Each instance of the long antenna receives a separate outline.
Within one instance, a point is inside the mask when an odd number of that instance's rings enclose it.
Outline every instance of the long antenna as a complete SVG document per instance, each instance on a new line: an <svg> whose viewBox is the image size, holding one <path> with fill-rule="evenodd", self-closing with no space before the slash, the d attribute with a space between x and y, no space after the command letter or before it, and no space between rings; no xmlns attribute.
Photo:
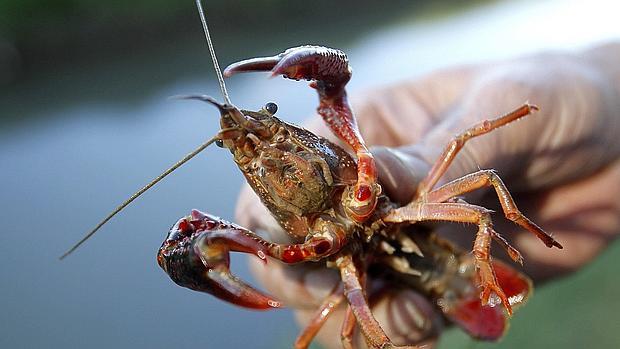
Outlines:
<svg viewBox="0 0 620 349"><path fill-rule="evenodd" d="M161 174L135 193L115 209L80 240L75 244L60 257L61 260L65 258L72 253L93 235L112 218L145 192L171 173L198 154L214 142L220 138L218 134L198 147ZM222 94L225 100L226 104L232 105L226 89L222 74L218 64L203 10L200 0L196 0L196 3L210 52Z"/></svg>
<svg viewBox="0 0 620 349"><path fill-rule="evenodd" d="M196 5L198 9L203 28L208 45L211 56L220 87L223 96L227 105L232 105L232 104L227 92L224 81L217 59L214 48L208 28L203 9L201 4L201 0L196 0Z"/></svg>
<svg viewBox="0 0 620 349"><path fill-rule="evenodd" d="M135 193L115 209L87 234L59 258L62 260L73 252L93 235L112 218L137 198L160 181L175 170L191 159L214 142L219 139L219 135L216 135L188 154L142 188Z"/></svg>

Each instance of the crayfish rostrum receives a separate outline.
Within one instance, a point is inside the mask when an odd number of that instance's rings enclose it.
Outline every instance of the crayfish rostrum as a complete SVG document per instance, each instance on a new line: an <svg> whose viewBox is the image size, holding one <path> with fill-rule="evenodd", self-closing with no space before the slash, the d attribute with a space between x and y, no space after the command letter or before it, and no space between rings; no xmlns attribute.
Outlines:
<svg viewBox="0 0 620 349"><path fill-rule="evenodd" d="M174 225L159 251L158 263L178 285L209 293L234 304L255 309L279 308L281 303L246 284L229 272L229 251L251 253L264 261L270 257L289 264L322 261L341 272L341 284L328 299L295 343L297 348L306 348L329 314L334 301L348 300L347 313L343 327L343 345L349 348L356 322L370 348L395 347L372 315L365 286L368 277L387 277L392 286L414 288L431 298L446 316L476 338L491 340L501 337L513 307L524 302L532 288L528 278L504 264L490 259L491 240L497 241L514 261L522 263L522 256L493 227L488 209L464 202L459 195L484 187L491 187L496 191L506 218L537 236L549 247L561 245L521 213L499 176L492 170L481 170L440 186L438 182L466 141L530 114L537 106L525 104L503 116L478 123L453 138L418 187L415 197L407 205L399 206L382 194L373 157L361 137L353 112L348 104L345 86L352 76L346 55L338 50L316 46L302 46L289 49L276 56L250 59L230 65L224 72L225 76L251 71L266 71L295 80L308 79L319 94L318 112L337 137L347 146L347 150L311 132L283 121L275 116L277 107L271 102L258 112L240 110L230 103L221 104L206 96L189 96L209 103L219 108L221 129L216 137L219 145L230 150L236 163L255 193L295 243L281 244L269 242L248 229L195 210ZM471 223L478 226L472 253L463 252L436 236L426 226L416 223L426 221L445 221ZM381 275L368 275L369 269L378 265L383 266Z"/></svg>

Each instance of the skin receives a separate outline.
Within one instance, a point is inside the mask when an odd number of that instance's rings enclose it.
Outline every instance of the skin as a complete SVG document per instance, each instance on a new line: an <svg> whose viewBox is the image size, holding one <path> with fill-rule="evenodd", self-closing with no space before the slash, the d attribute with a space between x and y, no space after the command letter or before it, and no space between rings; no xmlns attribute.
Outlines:
<svg viewBox="0 0 620 349"><path fill-rule="evenodd" d="M525 259L523 270L538 283L576 271L597 256L620 232L620 115L620 47L620 43L609 43L574 53L547 53L484 65L451 68L435 72L419 80L408 81L373 91L352 101L362 133L377 161L380 181L385 192L394 200L404 204L412 198L417 185L453 135L480 120L494 117L509 111L527 101L539 106L542 111L467 143L439 184L483 168L496 169L514 197L521 211L563 244L564 250L546 248L536 237L505 221L501 215L494 215L495 228L521 251ZM314 310L339 280L338 273L323 266L288 266L275 262L264 266L252 260L252 271L268 292L294 310L302 326L314 314ZM385 293L372 302L373 313L395 343L414 343L431 334L439 334L443 326L439 314L423 297L410 290ZM247 186L241 194L237 210L238 223L253 230L264 232L274 241L284 242L288 239ZM332 316L316 338L327 348L340 348L340 328L344 314L342 306ZM437 225L437 231L467 250L471 249L475 227L451 224ZM481 189L466 197L467 201L501 212L493 189ZM308 128L335 141L326 126L316 116ZM505 253L495 245L493 249L494 258L506 258ZM363 340L356 334L356 342L363 346ZM424 341L432 347L433 339Z"/></svg>

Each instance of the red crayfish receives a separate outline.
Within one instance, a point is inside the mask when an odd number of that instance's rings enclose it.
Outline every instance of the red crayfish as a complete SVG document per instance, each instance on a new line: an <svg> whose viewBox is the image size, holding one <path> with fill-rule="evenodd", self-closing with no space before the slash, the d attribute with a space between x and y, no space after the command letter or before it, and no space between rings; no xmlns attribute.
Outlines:
<svg viewBox="0 0 620 349"><path fill-rule="evenodd" d="M222 104L207 96L189 96L185 98L202 100L219 108L221 129L215 137L178 164L182 163L213 142L230 151L236 164L255 193L295 243L279 244L267 241L248 229L195 210L175 223L158 252L157 262L175 283L191 289L208 293L239 306L256 309L279 308L281 303L241 281L229 272L229 251L253 254L265 262L268 257L290 264L321 261L341 272L341 284L321 307L295 344L297 348L306 348L329 315L334 302L349 301L342 332L343 345L350 348L356 323L370 348L396 348L373 316L368 304L365 284L369 277L389 278L390 286L414 288L434 301L447 318L478 339L493 340L502 335L513 306L523 303L531 292L531 280L503 263L491 260L490 250L491 240L497 241L514 261L522 263L522 256L493 227L488 209L465 202L457 196L484 187L492 187L496 192L506 218L537 236L549 247L563 248L557 241L520 213L506 186L493 170L481 170L440 186L436 185L466 141L537 111L537 106L526 104L503 116L478 123L453 138L419 185L413 201L401 207L382 194L373 157L360 135L354 114L347 101L345 86L352 76L346 55L338 50L317 46L302 46L289 49L276 56L250 59L230 65L223 73L226 77L242 72L263 71L297 80L309 80L319 96L318 112L334 133L349 149L343 148L311 132L283 121L275 116L278 107L271 102L259 111L240 110L227 100ZM460 251L418 222L443 221L472 223L478 226L472 253ZM95 230L143 191L141 190L104 220ZM368 274L372 266L384 266L378 275ZM176 166L151 183L146 189L173 170Z"/></svg>

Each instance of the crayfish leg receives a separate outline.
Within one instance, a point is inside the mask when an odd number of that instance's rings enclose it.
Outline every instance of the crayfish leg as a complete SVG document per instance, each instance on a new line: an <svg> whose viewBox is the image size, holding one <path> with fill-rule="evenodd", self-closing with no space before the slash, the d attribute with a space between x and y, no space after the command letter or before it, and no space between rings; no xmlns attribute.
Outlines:
<svg viewBox="0 0 620 349"><path fill-rule="evenodd" d="M330 295L326 297L313 316L309 323L299 335L294 344L294 349L307 349L311 342L333 312L342 302L345 298L343 292L342 284L339 284Z"/></svg>
<svg viewBox="0 0 620 349"><path fill-rule="evenodd" d="M355 316L351 308L351 306L347 306L342 326L341 333L341 340L343 349L353 349L353 339L356 322Z"/></svg>
<svg viewBox="0 0 620 349"><path fill-rule="evenodd" d="M398 346L394 345L373 315L368 303L361 284L357 269L350 255L343 255L336 260L336 264L340 271L344 287L344 294L348 300L349 306L357 321L357 323L369 347L375 349L396 348L421 349L417 346Z"/></svg>
<svg viewBox="0 0 620 349"><path fill-rule="evenodd" d="M429 202L443 202L447 200L483 187L493 187L495 190L505 216L509 220L525 229L535 235L548 247L556 247L562 250L563 246L551 236L521 213L506 186L497 173L493 170L481 170L454 180L428 193L426 200ZM522 264L522 259L519 253L505 241L498 240L498 242L504 246L513 260Z"/></svg>
<svg viewBox="0 0 620 349"><path fill-rule="evenodd" d="M476 124L452 138L434 164L429 172L423 180L419 183L416 197L430 192L452 163L454 159L467 142L473 138L490 132L498 128L528 115L535 111L540 110L537 106L526 103L518 108L502 116L492 119L484 120Z"/></svg>
<svg viewBox="0 0 620 349"><path fill-rule="evenodd" d="M475 338L488 341L495 341L501 338L508 328L508 318L500 306L482 305L478 296L472 293L471 297L466 297L458 301L451 306L443 310L448 318L463 329L470 335ZM493 261L493 267L498 283L505 293L509 301L511 306L515 307L524 304L531 293L532 287L532 283L529 278L499 261Z"/></svg>
<svg viewBox="0 0 620 349"><path fill-rule="evenodd" d="M493 291L499 298L509 314L512 314L512 309L507 297L502 289L497 282L493 268L491 264L491 257L490 253L491 239L497 234L493 229L490 215L490 211L482 207L469 204L457 203L441 203L413 202L405 206L391 211L383 220L387 222L393 222L446 221L469 223L477 224L479 228L474 242L473 253L479 277L482 290L480 298L483 304L487 304Z"/></svg>

